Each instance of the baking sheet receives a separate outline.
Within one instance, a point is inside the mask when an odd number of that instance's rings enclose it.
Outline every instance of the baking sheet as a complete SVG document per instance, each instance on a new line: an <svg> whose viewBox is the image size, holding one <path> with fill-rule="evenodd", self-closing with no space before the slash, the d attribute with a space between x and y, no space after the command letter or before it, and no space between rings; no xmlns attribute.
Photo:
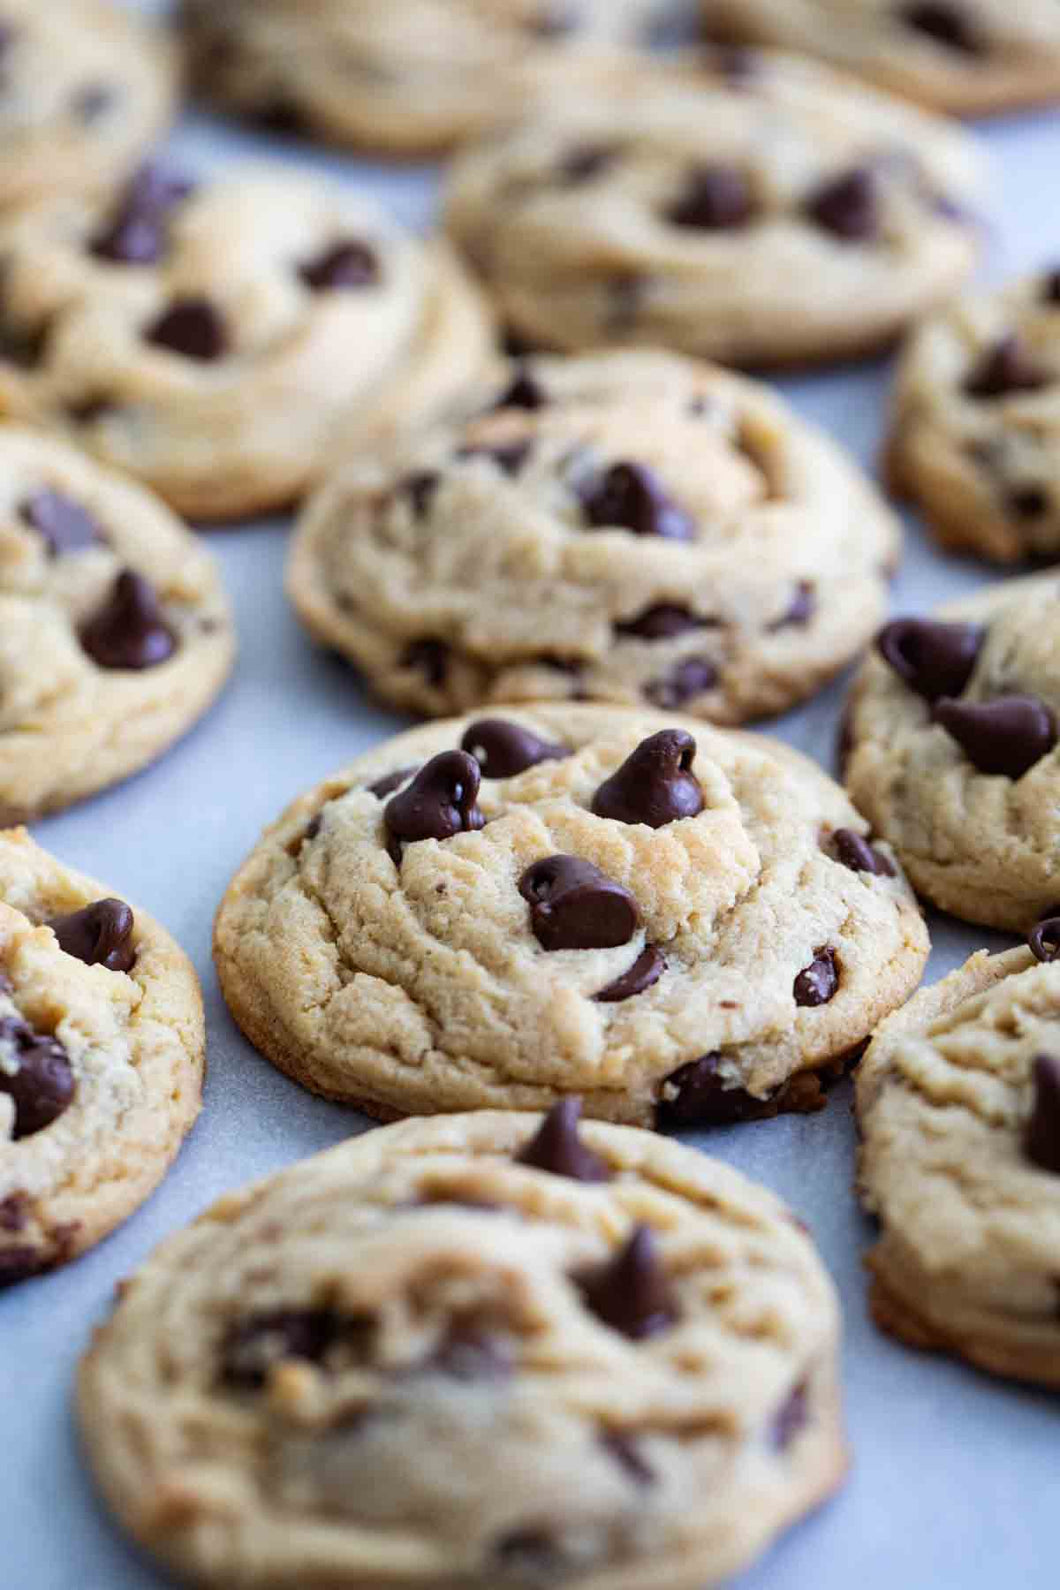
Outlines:
<svg viewBox="0 0 1060 1590"><path fill-rule="evenodd" d="M128 784L33 830L42 845L159 917L191 955L204 985L209 1029L209 1073L204 1114L161 1190L113 1237L71 1267L0 1296L0 1424L4 1457L0 1501L0 1585L6 1590L158 1590L164 1580L120 1536L98 1505L79 1458L68 1398L76 1360L120 1279L166 1234L188 1221L222 1192L330 1145L366 1125L361 1117L311 1097L261 1059L240 1036L223 1006L210 958L211 917L228 879L264 827L290 798L405 723L371 703L346 665L313 649L290 613L281 590L287 525L273 519L250 527L209 533L236 606L241 652L232 686L202 725L164 760ZM872 1234L850 1194L855 1140L846 1084L822 1113L695 1135L690 1139L775 1188L808 1223L842 1294L846 1323L845 1370L853 1467L847 1489L741 1579L742 1590L954 1590L1057 1585L1056 1519L1060 1510L1060 1400L996 1382L952 1362L911 1353L878 1335L867 1318L861 1255ZM993 124L982 133L996 161L995 216L986 274L992 277L1060 260L1055 184L1060 155L1060 116L1046 113ZM173 150L194 169L247 153L264 153L334 173L381 198L412 225L429 223L437 184L430 170L372 165L241 132L197 116L178 129ZM803 415L820 423L871 466L881 432L888 369L880 364L778 383ZM1000 576L984 565L939 557L910 519L906 560L894 590L893 611L918 612ZM841 681L808 706L764 727L831 767ZM977 947L1009 941L935 917L929 982L945 974Z"/></svg>

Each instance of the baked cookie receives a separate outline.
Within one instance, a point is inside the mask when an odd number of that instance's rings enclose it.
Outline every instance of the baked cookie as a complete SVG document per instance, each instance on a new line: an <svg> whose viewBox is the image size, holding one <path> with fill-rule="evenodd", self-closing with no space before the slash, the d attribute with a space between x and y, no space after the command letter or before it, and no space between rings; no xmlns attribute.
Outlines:
<svg viewBox="0 0 1060 1590"><path fill-rule="evenodd" d="M1060 98L1060 14L1052 0L909 0L702 0L707 28L714 37L738 42L777 45L821 58L934 109L969 115L981 115Z"/></svg>
<svg viewBox="0 0 1060 1590"><path fill-rule="evenodd" d="M1060 835L1058 726L1060 722L1060 587L1055 575L1039 575L999 585L944 607L931 619L897 619L882 630L852 689L846 716L845 782L852 799L880 836L890 842L918 891L938 906L968 921L1023 932L1036 922L1058 898L1056 858Z"/></svg>
<svg viewBox="0 0 1060 1590"><path fill-rule="evenodd" d="M558 1582L585 1590L700 1590L729 1580L782 1529L837 1488L846 1464L836 1373L840 1315L832 1286L808 1238L777 1198L721 1162L626 1127L578 1123L573 1099L547 1117L488 1112L404 1124L365 1134L220 1201L188 1229L166 1240L129 1283L80 1366L78 1411L89 1458L104 1495L130 1533L180 1575L215 1590L313 1590L326 1586L431 1590L529 1590Z"/></svg>
<svg viewBox="0 0 1060 1590"><path fill-rule="evenodd" d="M306 1086L381 1118L489 1107L531 1108L579 1093L591 1115L643 1126L706 1126L820 1107L821 1077L837 1074L882 1016L904 1001L920 979L928 947L925 926L887 848L876 847L840 789L813 764L783 745L661 715L565 704L449 721L399 735L298 799L265 834L232 883L217 916L214 952L225 998L246 1035L273 1063Z"/></svg>
<svg viewBox="0 0 1060 1590"><path fill-rule="evenodd" d="M123 6L100 0L4 0L0 14L0 209L27 204L49 195L106 189L125 178L170 122L176 106L177 75L175 54L164 32Z"/></svg>
<svg viewBox="0 0 1060 1590"><path fill-rule="evenodd" d="M867 1208L880 1219L880 1236L868 1259L873 1276L873 1311L880 1326L916 1346L952 1351L993 1372L1060 1388L1060 1312L1057 1295L1060 1266L1060 964L1051 964L1060 946L1060 920L1031 934L1035 952L1020 948L995 957L981 951L947 979L923 991L879 1029L857 1074L857 1107L864 1138L860 1161L861 1193Z"/></svg>
<svg viewBox="0 0 1060 1590"><path fill-rule="evenodd" d="M131 1214L159 1183L199 1113L205 1058L205 1028L199 984L190 963L166 932L147 915L112 897L101 884L68 869L17 829L0 832L0 1287L26 1279L67 1261L94 1245Z"/></svg>
<svg viewBox="0 0 1060 1590"><path fill-rule="evenodd" d="M190 52L193 77L209 96L275 128L306 133L399 156L438 154L519 114L531 114L559 97L576 96L606 80L619 64L614 53L623 45L650 44L669 7L668 0L394 0L208 0L183 0L180 13Z"/></svg>
<svg viewBox="0 0 1060 1590"><path fill-rule="evenodd" d="M959 298L933 313L913 334L898 369L886 466L894 490L917 501L942 545L1008 562L1027 556L1060 558L1060 271L1053 270L1017 282L1000 291Z"/></svg>
<svg viewBox="0 0 1060 1590"><path fill-rule="evenodd" d="M911 320L958 287L974 265L980 243L966 207L977 198L978 155L968 133L807 62L771 55L737 57L719 52L700 70L657 67L631 72L622 93L563 100L544 118L473 149L456 161L448 191L448 226L489 289L509 326L527 342L570 351L605 344L648 343L739 364L791 364L866 352L888 342Z"/></svg>
<svg viewBox="0 0 1060 1590"><path fill-rule="evenodd" d="M233 662L235 633L216 566L187 529L142 488L102 468L51 437L0 424L0 821L8 824L60 809L121 780L155 760L199 719L221 689Z"/></svg>
<svg viewBox="0 0 1060 1590"><path fill-rule="evenodd" d="M77 196L33 207L0 225L0 251L6 263L0 318L0 410L72 437L91 453L151 484L181 512L210 519L246 515L290 502L318 477L338 434L347 448L377 446L393 431L433 416L479 369L492 343L483 303L444 242L416 240L346 186L264 163L234 170L196 185L161 167L143 168L117 200L104 207Z"/></svg>
<svg viewBox="0 0 1060 1590"><path fill-rule="evenodd" d="M308 506L292 548L288 579L291 598L310 631L358 665L387 700L435 715L494 701L577 698L684 708L728 724L784 709L817 689L866 643L886 611L886 580L901 554L899 523L846 457L764 388L719 369L652 351L529 360L500 375L467 425L436 431L391 464L366 468L363 459L326 486Z"/></svg>

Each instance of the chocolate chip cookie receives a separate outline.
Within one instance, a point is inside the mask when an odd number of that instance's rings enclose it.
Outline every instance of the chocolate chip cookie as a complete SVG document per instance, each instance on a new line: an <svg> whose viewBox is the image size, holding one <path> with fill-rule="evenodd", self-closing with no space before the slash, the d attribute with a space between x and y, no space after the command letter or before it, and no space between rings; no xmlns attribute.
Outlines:
<svg viewBox="0 0 1060 1590"><path fill-rule="evenodd" d="M60 432L100 458L151 484L181 512L206 518L238 517L286 504L318 477L339 434L347 448L378 445L396 429L423 421L476 374L490 346L490 326L481 300L444 243L415 240L358 195L332 181L257 163L197 183L161 166L143 168L118 197L103 206L77 196L36 206L0 225L0 251L6 262L0 317L0 407L9 414Z"/></svg>
<svg viewBox="0 0 1060 1590"><path fill-rule="evenodd" d="M918 891L942 908L969 921L1025 932L1057 898L1056 854L1060 836L1058 727L1060 723L1060 584L1055 575L1039 575L1006 583L947 606L930 619L897 619L884 627L852 690L847 715L846 785L855 803L880 835L892 844Z"/></svg>
<svg viewBox="0 0 1060 1590"><path fill-rule="evenodd" d="M737 57L721 53L700 69L647 67L630 73L621 93L566 99L537 121L473 149L456 161L448 192L448 224L512 329L529 343L571 351L603 344L652 344L735 363L791 364L862 353L890 341L907 323L958 287L974 265L979 241L967 209L978 197L978 156L968 134L909 106L806 62L782 56Z"/></svg>
<svg viewBox="0 0 1060 1590"><path fill-rule="evenodd" d="M234 631L216 566L185 527L144 489L102 468L53 438L0 424L0 821L8 824L59 809L120 781L155 760L198 720L219 692L233 664Z"/></svg>
<svg viewBox="0 0 1060 1590"><path fill-rule="evenodd" d="M577 1092L592 1115L643 1126L677 1127L727 1123L821 1105L821 1077L835 1075L883 1015L904 1001L920 979L928 948L926 929L887 846L877 844L842 793L814 764L778 743L662 715L586 706L540 706L445 722L397 736L297 800L267 832L231 884L215 923L215 956L226 1000L249 1039L275 1064L309 1088L383 1118L488 1107L539 1108Z"/></svg>
<svg viewBox="0 0 1060 1590"><path fill-rule="evenodd" d="M204 1587L418 1587L422 1590L515 1590L561 1582L585 1590L698 1590L727 1581L793 1521L837 1488L846 1467L837 1382L839 1307L811 1242L776 1197L719 1161L626 1127L578 1122L574 1100L547 1117L491 1112L404 1123L360 1136L223 1200L157 1250L132 1280L80 1366L78 1410L89 1457L105 1497L129 1531L172 1570Z"/></svg>
<svg viewBox="0 0 1060 1590"><path fill-rule="evenodd" d="M1053 0L861 0L702 0L707 28L713 36L738 42L777 45L818 57L927 106L959 114L980 115L1051 100L1060 96L1060 14Z"/></svg>
<svg viewBox="0 0 1060 1590"><path fill-rule="evenodd" d="M880 1223L880 1238L868 1258L873 1276L873 1308L878 1324L912 1344L959 1354L988 1371L1060 1388L1060 1062L1060 920L1050 920L1031 933L1031 947L992 957L982 951L942 982L925 990L882 1025L858 1071L857 1106L864 1137L860 1170L862 1198Z"/></svg>
<svg viewBox="0 0 1060 1590"><path fill-rule="evenodd" d="M438 429L392 463L369 469L358 460L310 503L293 544L288 577L291 599L313 635L350 658L388 701L436 715L495 701L580 698L688 710L727 724L785 708L816 690L866 643L886 612L886 580L901 552L899 523L849 461L765 389L726 372L673 356L637 350L571 358L534 358L501 373L465 426Z"/></svg>
<svg viewBox="0 0 1060 1590"><path fill-rule="evenodd" d="M159 924L38 848L22 829L0 831L0 1288L65 1263L96 1243L130 1215L158 1184L198 1115L205 1059L205 1028L198 980L186 957Z"/></svg>
<svg viewBox="0 0 1060 1590"><path fill-rule="evenodd" d="M1060 558L1060 270L1049 269L993 292L958 298L928 317L913 335L898 369L886 469L895 490L918 503L942 545L1009 562L1026 556Z"/></svg>

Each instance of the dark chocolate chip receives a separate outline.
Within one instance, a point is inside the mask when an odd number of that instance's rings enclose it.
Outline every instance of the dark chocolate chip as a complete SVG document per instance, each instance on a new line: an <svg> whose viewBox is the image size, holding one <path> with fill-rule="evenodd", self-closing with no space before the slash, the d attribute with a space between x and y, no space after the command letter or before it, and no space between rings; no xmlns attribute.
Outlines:
<svg viewBox="0 0 1060 1590"><path fill-rule="evenodd" d="M530 905L531 928L545 951L615 948L630 942L640 922L637 904L630 892L583 858L562 854L545 858L531 865L519 879L519 892Z"/></svg>
<svg viewBox="0 0 1060 1590"><path fill-rule="evenodd" d="M633 1438L621 1432L603 1432L600 1437L600 1444L638 1487L646 1487L655 1483L656 1477L654 1471L644 1458Z"/></svg>
<svg viewBox="0 0 1060 1590"><path fill-rule="evenodd" d="M902 18L910 28L953 50L970 55L978 55L981 50L981 45L973 30L970 20L959 6L934 0L934 3L917 3L904 6L901 12Z"/></svg>
<svg viewBox="0 0 1060 1590"><path fill-rule="evenodd" d="M112 971L128 972L136 960L136 950L130 942L135 923L133 912L127 904L115 898L109 897L97 901L82 909L48 922L64 952L90 966L101 965Z"/></svg>
<svg viewBox="0 0 1060 1590"><path fill-rule="evenodd" d="M115 89L109 85L100 83L91 83L83 86L76 91L71 101L71 110L76 118L87 125L97 121L115 102L117 95Z"/></svg>
<svg viewBox="0 0 1060 1590"><path fill-rule="evenodd" d="M274 92L256 106L250 113L257 126L263 130L281 135L299 135L309 131L305 109L281 88L276 88Z"/></svg>
<svg viewBox="0 0 1060 1590"><path fill-rule="evenodd" d="M412 504L414 514L421 519L429 512L435 493L440 483L440 477L437 472L423 471L408 475L401 481L399 490L408 497Z"/></svg>
<svg viewBox="0 0 1060 1590"><path fill-rule="evenodd" d="M495 410L514 408L535 411L547 405L548 399L540 385L530 372L525 367L517 371L510 384L491 407Z"/></svg>
<svg viewBox="0 0 1060 1590"><path fill-rule="evenodd" d="M636 534L679 540L693 540L696 533L696 523L668 497L654 472L644 465L622 462L612 466L581 494L582 508L588 524L595 528L624 528Z"/></svg>
<svg viewBox="0 0 1060 1590"><path fill-rule="evenodd" d="M642 823L656 829L678 820L695 816L704 809L702 790L692 771L697 744L689 732L679 729L667 729L658 732L642 742L610 778L598 787L591 806L595 815L630 824Z"/></svg>
<svg viewBox="0 0 1060 1590"><path fill-rule="evenodd" d="M862 167L844 173L826 182L805 200L805 212L812 221L844 242L863 242L872 240L879 231L879 211L876 179L870 169Z"/></svg>
<svg viewBox="0 0 1060 1590"><path fill-rule="evenodd" d="M658 982L668 967L665 958L656 947L648 944L626 972L592 997L596 1003L618 1003L641 994Z"/></svg>
<svg viewBox="0 0 1060 1590"><path fill-rule="evenodd" d="M585 144L571 149L563 158L558 168L559 179L567 186L578 186L590 182L614 165L620 153L618 146L613 144Z"/></svg>
<svg viewBox="0 0 1060 1590"><path fill-rule="evenodd" d="M1057 727L1053 714L1039 698L1028 695L1009 695L978 703L942 698L935 704L933 718L958 744L974 767L983 774L1019 779L1052 750L1057 741Z"/></svg>
<svg viewBox="0 0 1060 1590"><path fill-rule="evenodd" d="M1039 1054L1033 1063L1033 1104L1025 1135L1025 1150L1028 1160L1043 1170L1060 1175L1060 1060L1051 1055Z"/></svg>
<svg viewBox="0 0 1060 1590"><path fill-rule="evenodd" d="M49 1262L39 1249L26 1245L0 1247L0 1290L41 1273L48 1268Z"/></svg>
<svg viewBox="0 0 1060 1590"><path fill-rule="evenodd" d="M839 968L835 950L828 945L815 949L813 961L796 976L793 991L797 1006L813 1008L826 1004L834 997L839 985Z"/></svg>
<svg viewBox="0 0 1060 1590"><path fill-rule="evenodd" d="M18 510L20 518L43 538L51 557L80 552L103 541L100 527L87 510L74 500L56 491L43 489L22 501Z"/></svg>
<svg viewBox="0 0 1060 1590"><path fill-rule="evenodd" d="M1011 334L1002 338L986 351L965 379L963 390L968 396L982 400L991 400L1015 393L1040 390L1051 383L1051 377L1036 365L1016 334Z"/></svg>
<svg viewBox="0 0 1060 1590"><path fill-rule="evenodd" d="M665 1272L658 1256L654 1235L646 1225L635 1228L628 1242L595 1273L580 1278L578 1282L586 1308L607 1326L634 1340L643 1340L670 1327L677 1318Z"/></svg>
<svg viewBox="0 0 1060 1590"><path fill-rule="evenodd" d="M75 1091L73 1072L66 1051L54 1037L39 1034L17 1016L0 1019L0 1044L11 1047L17 1069L12 1072L0 1066L0 1092L12 1098L15 1108L14 1139L22 1139L41 1131L61 1116L70 1105Z"/></svg>
<svg viewBox="0 0 1060 1590"><path fill-rule="evenodd" d="M5 325L0 328L0 361L25 369L33 369L40 365L45 354L52 323L46 319L32 328Z"/></svg>
<svg viewBox="0 0 1060 1590"><path fill-rule="evenodd" d="M965 688L973 672L986 632L983 627L971 624L945 623L914 619L900 619L887 624L877 636L877 649L888 664L911 689L928 701L959 695Z"/></svg>
<svg viewBox="0 0 1060 1590"><path fill-rule="evenodd" d="M876 849L861 835L854 830L843 828L835 831L832 836L832 846L836 859L844 866L855 872L863 872L878 876L895 877L895 870L885 855Z"/></svg>
<svg viewBox="0 0 1060 1590"><path fill-rule="evenodd" d="M460 459L470 459L479 457L491 459L503 473L513 477L519 473L533 449L533 439L523 439L511 443L488 446L471 446L459 448L456 456Z"/></svg>
<svg viewBox="0 0 1060 1590"><path fill-rule="evenodd" d="M1028 936L1028 943L1036 959L1043 963L1050 963L1060 959L1060 913L1048 915L1038 922Z"/></svg>
<svg viewBox="0 0 1060 1590"><path fill-rule="evenodd" d="M722 1126L767 1118L778 1113L770 1100L756 1097L740 1086L727 1086L720 1074L721 1053L714 1052L682 1065L664 1080L656 1110L656 1125L659 1130L674 1131L710 1125Z"/></svg>
<svg viewBox="0 0 1060 1590"><path fill-rule="evenodd" d="M18 1190L0 1200L0 1230L13 1234L24 1230L29 1223L31 1204L30 1198L26 1192Z"/></svg>
<svg viewBox="0 0 1060 1590"><path fill-rule="evenodd" d="M717 669L709 659L699 657L685 658L665 676L649 681L644 688L645 697L655 705L665 710L677 709L696 697L709 691L716 686L718 679Z"/></svg>
<svg viewBox="0 0 1060 1590"><path fill-rule="evenodd" d="M808 1389L805 1383L800 1383L793 1390L777 1412L772 1425L772 1443L775 1449L782 1452L787 1450L808 1423Z"/></svg>
<svg viewBox="0 0 1060 1590"><path fill-rule="evenodd" d="M1050 494L1045 486L1029 484L1012 489L1007 495L1006 502L1008 509L1015 517L1026 520L1041 518L1051 507Z"/></svg>
<svg viewBox="0 0 1060 1590"><path fill-rule="evenodd" d="M804 627L816 613L816 596L812 582L800 581L797 585L791 603L783 615L769 626L770 632L775 633L789 627Z"/></svg>
<svg viewBox="0 0 1060 1590"><path fill-rule="evenodd" d="M230 1328L223 1345L220 1376L222 1383L235 1389L253 1390L264 1386L271 1369L281 1362L294 1359L320 1364L343 1332L343 1320L331 1309L288 1309L258 1314Z"/></svg>
<svg viewBox="0 0 1060 1590"><path fill-rule="evenodd" d="M435 756L422 767L408 786L390 799L385 809L384 818L390 841L391 854L399 861L401 844L430 839L443 841L461 832L482 829L485 820L476 803L481 777L478 763L464 751L448 751Z"/></svg>
<svg viewBox="0 0 1060 1590"><path fill-rule="evenodd" d="M666 219L676 227L707 230L731 230L746 226L754 216L756 207L753 191L745 173L738 167L720 164L697 167L689 175L683 191L666 214Z"/></svg>
<svg viewBox="0 0 1060 1590"><path fill-rule="evenodd" d="M426 682L433 688L440 688L445 680L448 665L449 649L445 642L435 637L426 637L409 643L401 655L400 666L415 670L423 675Z"/></svg>
<svg viewBox="0 0 1060 1590"><path fill-rule="evenodd" d="M507 779L543 762L568 758L572 754L567 747L544 739L522 725L503 719L483 719L471 724L462 737L461 748L475 757L486 779Z"/></svg>
<svg viewBox="0 0 1060 1590"><path fill-rule="evenodd" d="M630 620L616 622L614 626L616 634L653 641L673 638L696 629L710 627L717 621L697 616L685 607L675 604L657 604L646 609Z"/></svg>
<svg viewBox="0 0 1060 1590"><path fill-rule="evenodd" d="M367 787L369 792L381 800L393 793L412 776L419 771L420 764L404 767L384 776L374 783Z"/></svg>
<svg viewBox="0 0 1060 1590"><path fill-rule="evenodd" d="M177 637L164 620L154 589L146 579L131 570L125 570L116 580L103 605L81 629L80 640L83 649L101 668L143 670L164 664L177 649Z"/></svg>
<svg viewBox="0 0 1060 1590"><path fill-rule="evenodd" d="M363 242L350 240L333 244L313 259L299 266L298 273L305 284L314 291L361 288L374 285L380 280L380 265L376 252Z"/></svg>
<svg viewBox="0 0 1060 1590"><path fill-rule="evenodd" d="M226 351L227 341L224 324L218 312L207 298L188 297L175 300L144 332L144 341L197 362L217 361Z"/></svg>
<svg viewBox="0 0 1060 1590"><path fill-rule="evenodd" d="M511 1375L513 1367L511 1356L498 1341L481 1328L470 1322L454 1322L434 1351L422 1366L422 1370L441 1374L458 1382L467 1384L504 1380Z"/></svg>
<svg viewBox="0 0 1060 1590"><path fill-rule="evenodd" d="M582 1107L581 1099L572 1097L557 1102L544 1118L538 1130L514 1158L518 1163L581 1182L596 1183L609 1181L612 1174L607 1164L581 1141L578 1128Z"/></svg>

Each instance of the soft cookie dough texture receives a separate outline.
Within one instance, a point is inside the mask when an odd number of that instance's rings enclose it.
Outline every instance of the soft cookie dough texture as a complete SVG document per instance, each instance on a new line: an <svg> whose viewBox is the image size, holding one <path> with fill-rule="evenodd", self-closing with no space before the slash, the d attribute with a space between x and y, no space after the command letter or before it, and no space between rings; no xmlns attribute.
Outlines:
<svg viewBox="0 0 1060 1590"><path fill-rule="evenodd" d="M864 1139L860 1163L861 1191L867 1207L880 1220L880 1238L870 1255L874 1312L879 1324L912 1344L960 1354L985 1370L1060 1388L1060 1313L1056 1305L1060 1266L1060 1157L1052 1171L1041 1166L1027 1153L1027 1129L1035 1103L1034 1065L1040 1054L1060 1058L1060 964L1037 965L1027 949L1018 949L996 957L981 951L941 983L923 991L881 1027L858 1070L857 1107ZM1060 1111L1053 1118L1056 1151L1060 1154Z"/></svg>
<svg viewBox="0 0 1060 1590"><path fill-rule="evenodd" d="M248 1037L275 1064L306 1086L383 1118L475 1108L534 1108L576 1092L592 1115L638 1125L728 1121L821 1102L815 1072L835 1068L919 982L929 945L908 885L864 839L865 828L838 787L805 758L777 743L667 716L587 706L549 705L501 713L517 734L482 731L470 717L412 731L372 750L294 803L263 837L230 886L215 923L215 955L225 997ZM449 837L394 840L440 817L440 779L457 765L474 785L462 743L486 762L468 827L455 832L453 812L437 827ZM558 940L547 944L528 874L548 900L550 858L556 858ZM603 945L569 948L571 923L593 941L597 907L617 910L624 928ZM594 882L565 891L573 862L598 869ZM647 738L653 744L627 767Z"/></svg>
<svg viewBox="0 0 1060 1590"><path fill-rule="evenodd" d="M0 832L0 1287L62 1264L96 1243L132 1213L160 1181L199 1112L205 1059L205 1027L198 981L185 955L157 923L137 909L121 941L123 971L87 962L62 948L48 923L83 910L108 895L105 887L67 868L36 846L22 829ZM57 1090L65 1106L48 1122L47 1101Z"/></svg>
<svg viewBox="0 0 1060 1590"><path fill-rule="evenodd" d="M258 162L197 183L160 168L144 168L119 197L102 206L77 196L32 207L0 226L5 271L0 320L0 410L65 435L99 458L153 485L179 512L206 518L231 518L286 505L319 478L340 435L345 446L372 448L433 415L476 373L492 346L490 321L480 297L444 241L416 239L357 194L335 182Z"/></svg>
<svg viewBox="0 0 1060 1590"><path fill-rule="evenodd" d="M319 640L349 656L388 701L437 716L487 702L580 697L633 706L681 707L728 724L784 709L820 687L866 642L886 612L886 580L901 555L899 522L849 461L762 387L721 370L660 353L630 351L573 358L535 358L501 373L465 426L440 428L387 465L356 459L308 505L292 548L287 586L300 615Z"/></svg>
<svg viewBox="0 0 1060 1590"><path fill-rule="evenodd" d="M807 61L766 54L735 59L721 52L698 67L632 69L621 91L565 99L533 122L474 147L455 161L445 207L450 231L484 281L510 328L528 343L571 351L604 344L648 343L741 365L798 363L864 353L893 339L906 324L958 287L974 266L980 242L968 210L979 202L980 161L966 132Z"/></svg>
<svg viewBox="0 0 1060 1590"><path fill-rule="evenodd" d="M559 1582L585 1590L699 1590L728 1581L788 1525L836 1488L846 1467L836 1379L840 1313L832 1286L810 1242L776 1198L719 1161L628 1128L591 1123L582 1128L580 1153L591 1156L597 1181L519 1163L540 1124L536 1115L486 1112L372 1131L219 1202L190 1228L168 1239L128 1283L80 1367L81 1432L104 1495L130 1533L182 1577L214 1590L356 1590L528 1590ZM627 1283L610 1296L593 1279L615 1274L634 1239Z"/></svg>

